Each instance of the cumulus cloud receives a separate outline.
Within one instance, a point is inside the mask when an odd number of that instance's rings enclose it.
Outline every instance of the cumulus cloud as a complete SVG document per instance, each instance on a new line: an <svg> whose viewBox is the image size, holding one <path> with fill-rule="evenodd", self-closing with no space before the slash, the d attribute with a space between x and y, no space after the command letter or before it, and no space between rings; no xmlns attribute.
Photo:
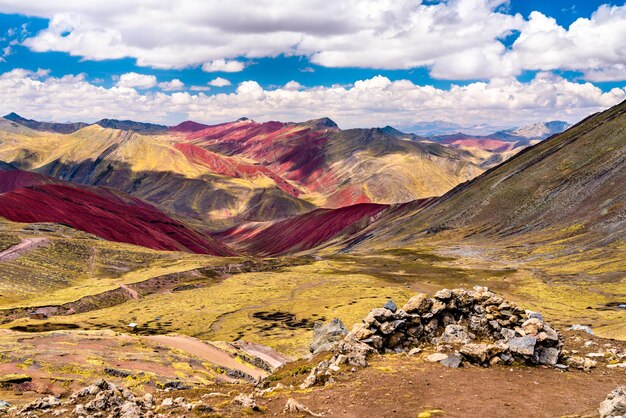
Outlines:
<svg viewBox="0 0 626 418"><path fill-rule="evenodd" d="M593 70L589 70L585 72L585 79L591 81L598 82L615 81L626 80L626 65L622 64L617 64L610 67L599 69Z"/></svg>
<svg viewBox="0 0 626 418"><path fill-rule="evenodd" d="M290 91L296 91L302 89L303 87L300 83L294 80L287 82L283 87L283 89Z"/></svg>
<svg viewBox="0 0 626 418"><path fill-rule="evenodd" d="M150 75L140 74L134 72L130 72L121 75L115 84L119 87L136 88L145 89L153 87L157 84L157 80L154 75Z"/></svg>
<svg viewBox="0 0 626 418"><path fill-rule="evenodd" d="M555 20L538 12L531 13L528 19L507 12L507 0L452 0L437 2L413 0L302 0L294 1L272 0L231 0L226 2L195 0L145 0L133 2L114 0L103 2L0 0L0 12L26 14L50 19L48 27L25 40L24 44L35 51L60 51L94 60L133 57L139 65L163 68L180 68L201 65L205 71L238 72L245 68L242 58L274 57L281 54L306 56L315 64L330 67L362 67L384 69L406 69L424 66L430 68L434 77L450 79L485 79L518 75L525 70L571 69L592 75L626 61L626 6L602 6L590 17L578 19L567 28L559 26ZM520 33L513 45L507 48L501 40L514 33Z"/></svg>
<svg viewBox="0 0 626 418"><path fill-rule="evenodd" d="M181 80L177 79L173 79L170 81L166 82L162 82L158 84L159 88L164 91L176 91L184 89L185 85L184 84Z"/></svg>
<svg viewBox="0 0 626 418"><path fill-rule="evenodd" d="M245 67L244 63L234 60L229 60L220 59L209 62L202 64L202 70L206 72L238 72L242 71Z"/></svg>
<svg viewBox="0 0 626 418"><path fill-rule="evenodd" d="M516 126L553 119L563 119L574 122L626 99L626 90L618 88L605 92L592 84L572 82L549 73L539 73L532 81L524 83L512 78L500 78L485 82L475 82L465 86L453 85L449 90L415 84L408 80L391 80L382 76L356 82L349 86L265 89L255 81L246 81L238 85L235 93L208 95L203 93L147 91L142 93L133 88L115 86L108 89L88 82L83 75L52 76L44 70L33 72L21 69L16 69L0 75L0 111L7 113L14 111L32 118L57 121L76 120L93 121L103 117L131 119L174 124L180 122L181 116L207 123L217 123L234 119L239 115L244 114L261 121L270 120L299 121L325 116L331 117L343 127L406 126L417 120L431 120L442 119L464 124L492 123L496 119L500 125Z"/></svg>
<svg viewBox="0 0 626 418"><path fill-rule="evenodd" d="M230 81L226 79L221 77L218 77L208 82L209 85L212 86L217 87L221 87L230 86L231 84L231 82Z"/></svg>

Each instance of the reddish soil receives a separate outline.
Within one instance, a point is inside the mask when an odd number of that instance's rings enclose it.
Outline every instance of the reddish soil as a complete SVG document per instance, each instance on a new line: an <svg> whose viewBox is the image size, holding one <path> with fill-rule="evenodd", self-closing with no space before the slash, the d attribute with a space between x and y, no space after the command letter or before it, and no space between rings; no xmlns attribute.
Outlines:
<svg viewBox="0 0 626 418"><path fill-rule="evenodd" d="M191 337L180 335L158 335L155 336L144 337L151 341L176 349L181 350L214 364L228 368L242 371L256 378L263 378L268 374L260 369L256 369L248 366L239 361L233 356L202 341Z"/></svg>
<svg viewBox="0 0 626 418"><path fill-rule="evenodd" d="M224 156L220 154L212 152L198 146L188 143L177 143L174 147L181 151L187 158L191 162L208 168L213 172L222 175L238 178L252 178L264 175L274 181L279 188L293 196L297 197L301 194L300 190L292 185L287 181L263 165L247 164L229 157Z"/></svg>
<svg viewBox="0 0 626 418"><path fill-rule="evenodd" d="M33 180L32 173L20 171L0 172L0 183L4 192L0 194L0 216L16 222L52 222L64 224L108 240L129 243L159 250L189 251L197 253L223 256L234 255L233 251L210 237L204 236L164 214L154 207L138 199L105 189L92 187L79 187L55 180L50 181L44 176L39 176L39 183Z"/></svg>
<svg viewBox="0 0 626 418"><path fill-rule="evenodd" d="M450 417L536 417L580 416L594 413L609 392L626 382L626 376L623 371L600 369L588 373L580 371L562 372L556 370L533 367L495 367L490 369L476 368L448 369L438 364L428 364L412 358L396 357L392 359L374 360L370 367L344 377L342 382L304 394L293 394L295 398L315 412L324 412L325 416L340 417L415 417L421 412L435 409L445 411L439 416ZM268 404L273 412L278 412L285 404L287 397L282 396Z"/></svg>
<svg viewBox="0 0 626 418"><path fill-rule="evenodd" d="M262 256L275 255L306 250L317 246L331 239L356 223L362 220L366 224L370 223L376 215L389 207L388 205L374 204L361 204L335 209L318 209L305 214L277 222L255 223L233 228L214 236L219 240L236 246L252 254ZM359 224L360 229L366 225Z"/></svg>

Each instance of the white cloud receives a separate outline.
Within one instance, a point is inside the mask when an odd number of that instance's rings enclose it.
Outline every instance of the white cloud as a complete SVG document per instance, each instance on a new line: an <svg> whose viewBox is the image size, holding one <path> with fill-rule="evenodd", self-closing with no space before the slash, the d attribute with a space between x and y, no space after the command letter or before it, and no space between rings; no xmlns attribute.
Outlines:
<svg viewBox="0 0 626 418"><path fill-rule="evenodd" d="M290 91L296 91L301 89L304 87L298 82L293 80L288 82L283 86L283 89Z"/></svg>
<svg viewBox="0 0 626 418"><path fill-rule="evenodd" d="M164 91L174 91L181 90L183 89L185 85L184 84L181 80L177 79L172 79L171 81L167 82L162 82L158 84L159 88Z"/></svg>
<svg viewBox="0 0 626 418"><path fill-rule="evenodd" d="M201 92L206 91L210 91L211 89L211 87L207 86L202 86L194 85L190 87L191 92L192 91L199 91Z"/></svg>
<svg viewBox="0 0 626 418"><path fill-rule="evenodd" d="M202 70L206 72L238 72L242 71L245 67L244 63L234 60L229 60L220 59L209 62L202 64Z"/></svg>
<svg viewBox="0 0 626 418"><path fill-rule="evenodd" d="M115 84L119 87L134 88L138 88L145 89L153 87L157 84L157 78L153 75L149 75L139 74L134 72L130 72L121 75Z"/></svg>
<svg viewBox="0 0 626 418"><path fill-rule="evenodd" d="M221 87L230 86L231 84L231 82L230 81L226 79L221 77L218 77L208 82L209 85L212 86L217 87Z"/></svg>
<svg viewBox="0 0 626 418"><path fill-rule="evenodd" d="M209 95L202 93L149 91L141 93L133 88L119 87L106 88L89 83L83 75L52 76L44 70L33 72L21 69L16 69L0 75L0 111L6 113L14 111L31 118L62 121L71 120L93 121L104 117L130 119L173 124L180 122L181 116L202 122L215 123L231 120L243 114L261 121L270 120L299 121L325 116L331 117L343 127L406 126L417 120L448 120L462 124L492 123L496 119L500 125L516 126L553 119L561 119L574 122L626 99L626 90L618 88L605 92L592 84L572 82L548 73L539 73L531 82L523 83L513 78L500 78L487 82L477 82L463 86L453 85L449 90L417 85L408 80L393 81L381 76L355 82L352 86L317 87L294 89L285 88L265 89L253 80L240 83L234 93Z"/></svg>
<svg viewBox="0 0 626 418"><path fill-rule="evenodd" d="M94 60L134 57L139 65L163 68L179 68L202 65L205 71L241 72L245 65L236 59L270 57L282 54L307 56L316 64L329 67L361 67L385 69L405 69L424 66L432 69L433 75L440 78L461 79L504 77L520 74L524 70L570 69L592 74L626 62L626 6L601 6L591 17L578 19L567 28L560 27L556 21L535 11L527 18L507 13L507 0L453 0L425 3L418 0L301 0L295 1L273 0L231 0L226 2L195 0L160 0L89 2L58 0L0 0L0 12L26 14L50 19L49 27L25 40L24 44L35 51L61 51ZM511 48L506 48L500 40L516 30L521 33ZM158 36L154 35L154 27L158 27Z"/></svg>
<svg viewBox="0 0 626 418"><path fill-rule="evenodd" d="M594 70L589 70L585 72L585 79L596 82L615 81L626 80L626 65L622 64L617 64L610 67Z"/></svg>

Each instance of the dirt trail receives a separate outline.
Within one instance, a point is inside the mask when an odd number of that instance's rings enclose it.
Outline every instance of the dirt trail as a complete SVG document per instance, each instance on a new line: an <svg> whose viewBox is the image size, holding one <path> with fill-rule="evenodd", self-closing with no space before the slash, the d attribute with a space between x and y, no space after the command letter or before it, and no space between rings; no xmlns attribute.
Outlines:
<svg viewBox="0 0 626 418"><path fill-rule="evenodd" d="M1 252L0 253L0 261L4 261L4 262L13 260L23 254L27 252L43 246L47 244L48 240L47 238L23 238L21 242Z"/></svg>
<svg viewBox="0 0 626 418"><path fill-rule="evenodd" d="M256 379L265 377L269 374L261 369L244 364L239 361L228 353L195 338L181 335L156 335L145 337L147 339L169 347L184 351L216 365L232 369L239 370L250 375Z"/></svg>
<svg viewBox="0 0 626 418"><path fill-rule="evenodd" d="M131 299L136 300L140 299L140 297L137 291L129 287L128 285L124 284L120 284L120 288L127 292L127 293Z"/></svg>

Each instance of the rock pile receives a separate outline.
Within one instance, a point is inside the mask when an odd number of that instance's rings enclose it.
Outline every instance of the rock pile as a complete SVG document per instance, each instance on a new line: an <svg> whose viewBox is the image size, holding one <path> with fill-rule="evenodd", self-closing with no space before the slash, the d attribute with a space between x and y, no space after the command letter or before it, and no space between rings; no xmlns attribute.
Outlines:
<svg viewBox="0 0 626 418"><path fill-rule="evenodd" d="M360 323L356 324L348 335L333 347L333 357L314 368L301 387L306 387L332 379L332 373L344 364L367 367L367 358L374 353L396 353L407 352L416 347L430 345L437 346L439 351L446 351L452 353L438 360L451 367L457 367L465 361L476 365L487 366L499 363L509 364L515 361L530 364L556 365L561 355L562 338L558 332L545 322L541 314L523 309L483 287L476 286L472 290L458 289L442 289L432 297L422 294L415 295L400 309L393 303L387 302L384 307L373 309Z"/></svg>
<svg viewBox="0 0 626 418"><path fill-rule="evenodd" d="M126 418L152 417L157 418L168 416L163 413L172 409L182 411L189 411L196 409L197 405L186 402L184 398L180 397L175 399L171 398L164 399L160 405L156 405L152 394L148 393L141 397L135 396L131 391L101 379L93 384L83 388L74 393L65 401L53 396L42 397L26 405L17 412L17 416L38 416L42 413L54 416L97 417Z"/></svg>
<svg viewBox="0 0 626 418"><path fill-rule="evenodd" d="M600 418L618 418L626 416L626 386L622 386L617 388L610 393L604 401L600 405L599 412Z"/></svg>

